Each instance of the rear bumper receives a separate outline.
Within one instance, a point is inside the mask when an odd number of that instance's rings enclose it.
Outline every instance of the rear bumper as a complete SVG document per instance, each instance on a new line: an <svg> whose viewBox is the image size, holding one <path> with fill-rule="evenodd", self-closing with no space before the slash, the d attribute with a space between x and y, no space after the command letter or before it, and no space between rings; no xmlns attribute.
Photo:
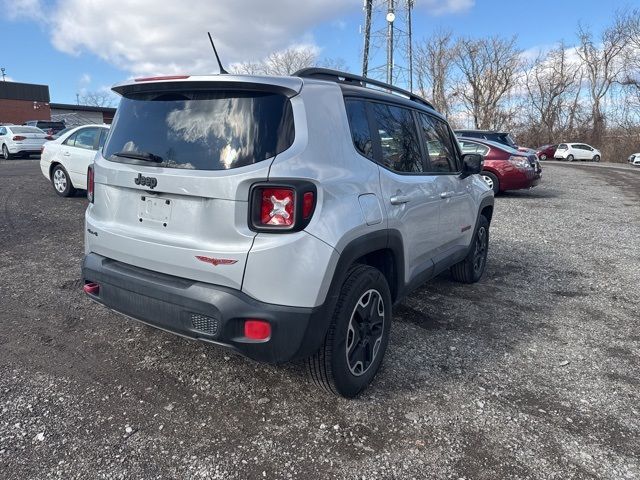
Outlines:
<svg viewBox="0 0 640 480"><path fill-rule="evenodd" d="M499 178L500 184L500 189L504 191L509 190L527 189L535 186L539 184L541 180L541 172L535 173L529 170L525 172L517 170L514 170L505 175L501 178Z"/></svg>
<svg viewBox="0 0 640 480"><path fill-rule="evenodd" d="M290 307L260 302L235 289L199 282L142 269L89 252L84 260L82 268L84 282L99 284L98 294L87 294L91 299L117 312L147 324L185 337L222 345L254 360L271 363L279 363L309 356L319 348L328 327L329 316L324 305L313 308ZM250 317L268 321L271 325L271 336L268 340L258 341L244 337L244 321Z"/></svg>

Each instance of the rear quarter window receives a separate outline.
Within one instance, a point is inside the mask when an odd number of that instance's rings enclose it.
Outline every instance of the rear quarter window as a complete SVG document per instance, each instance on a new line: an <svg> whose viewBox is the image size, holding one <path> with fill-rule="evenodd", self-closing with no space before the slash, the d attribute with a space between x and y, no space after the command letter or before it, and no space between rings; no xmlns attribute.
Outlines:
<svg viewBox="0 0 640 480"><path fill-rule="evenodd" d="M192 91L164 93L147 93L124 97L119 106L103 154L109 160L130 163L143 163L149 166L205 170L225 170L253 164L273 157L291 146L295 135L292 109L289 98L277 92L217 91ZM140 160L141 156L152 157L159 161L153 163Z"/></svg>

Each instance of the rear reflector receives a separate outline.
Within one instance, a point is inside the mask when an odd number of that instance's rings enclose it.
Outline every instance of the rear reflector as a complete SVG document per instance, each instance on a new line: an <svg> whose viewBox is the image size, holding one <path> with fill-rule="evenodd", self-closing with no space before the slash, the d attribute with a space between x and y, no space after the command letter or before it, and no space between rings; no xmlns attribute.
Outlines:
<svg viewBox="0 0 640 480"><path fill-rule="evenodd" d="M180 75L177 75L173 76L165 76L149 77L145 77L137 78L133 81L138 82L158 81L169 80L175 80L186 79L190 78L190 76Z"/></svg>
<svg viewBox="0 0 640 480"><path fill-rule="evenodd" d="M271 325L267 321L261 320L251 319L247 319L244 324L244 337L254 340L266 340L270 338L271 334Z"/></svg>
<svg viewBox="0 0 640 480"><path fill-rule="evenodd" d="M315 204L314 193L312 192L305 192L303 196L303 219L309 219L313 212Z"/></svg>
<svg viewBox="0 0 640 480"><path fill-rule="evenodd" d="M84 292L90 295L98 295L99 291L99 285L95 283L86 283L83 288Z"/></svg>

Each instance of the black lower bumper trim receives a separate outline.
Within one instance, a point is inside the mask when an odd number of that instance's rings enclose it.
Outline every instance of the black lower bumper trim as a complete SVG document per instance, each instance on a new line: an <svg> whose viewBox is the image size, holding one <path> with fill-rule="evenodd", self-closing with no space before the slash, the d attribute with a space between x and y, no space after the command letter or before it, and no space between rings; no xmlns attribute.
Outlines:
<svg viewBox="0 0 640 480"><path fill-rule="evenodd" d="M272 363L280 363L311 355L320 347L327 329L329 317L324 306L313 308L289 307L260 302L235 289L181 278L146 270L91 253L85 257L82 268L84 283L95 283L99 285L98 293L89 297L113 310L152 326L191 338L224 345L252 359ZM244 338L244 321L250 317L268 321L271 325L271 337L263 342Z"/></svg>

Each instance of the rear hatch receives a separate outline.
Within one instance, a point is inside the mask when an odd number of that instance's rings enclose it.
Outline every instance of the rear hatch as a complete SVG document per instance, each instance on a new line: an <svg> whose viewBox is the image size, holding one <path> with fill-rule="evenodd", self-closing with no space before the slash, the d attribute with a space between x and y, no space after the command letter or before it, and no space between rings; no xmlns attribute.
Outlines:
<svg viewBox="0 0 640 480"><path fill-rule="evenodd" d="M248 82L246 77L221 76L216 78L164 82L156 81L132 84L113 88L123 96L104 149L95 160L95 200L87 212L87 250L133 265L168 274L235 288L241 287L245 263L255 235L248 227L248 195L252 183L267 180L272 159L292 145L295 133L290 97L299 91L302 82L287 78Z"/></svg>
<svg viewBox="0 0 640 480"><path fill-rule="evenodd" d="M13 142L21 148L25 150L40 150L40 148L47 140L47 134L38 128L30 126L12 126L11 131L13 134Z"/></svg>

